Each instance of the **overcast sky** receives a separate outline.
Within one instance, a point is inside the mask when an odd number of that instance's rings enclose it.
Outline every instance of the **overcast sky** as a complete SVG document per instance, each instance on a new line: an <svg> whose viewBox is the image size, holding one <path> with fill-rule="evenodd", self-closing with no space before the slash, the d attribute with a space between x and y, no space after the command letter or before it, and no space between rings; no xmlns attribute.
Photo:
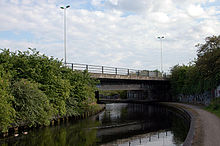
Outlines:
<svg viewBox="0 0 220 146"><path fill-rule="evenodd" d="M0 48L9 48L13 51L18 50L27 50L27 48L35 48L42 53L60 59L64 58L63 35L63 11L59 6L71 5L67 12L67 62L71 62L81 63L138 69L145 69L149 70L160 69L160 42L157 37L164 36L163 43L163 62L164 70L167 71L173 66L177 64L186 64L196 58L196 44L200 43L204 43L204 39L208 36L216 35L220 35L220 0L0 0Z"/></svg>

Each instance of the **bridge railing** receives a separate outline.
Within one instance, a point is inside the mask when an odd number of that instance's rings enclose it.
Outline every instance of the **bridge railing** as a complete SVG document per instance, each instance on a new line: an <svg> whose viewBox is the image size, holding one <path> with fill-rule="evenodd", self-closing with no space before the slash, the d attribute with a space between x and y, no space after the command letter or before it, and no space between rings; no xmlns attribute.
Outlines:
<svg viewBox="0 0 220 146"><path fill-rule="evenodd" d="M102 74L119 75L133 76L154 77L163 77L163 76L160 72L156 71L140 70L131 69L123 68L110 67L106 66L91 65L85 64L72 63L68 63L65 65L73 70L79 70L83 71L84 70L89 70L87 71L91 73Z"/></svg>

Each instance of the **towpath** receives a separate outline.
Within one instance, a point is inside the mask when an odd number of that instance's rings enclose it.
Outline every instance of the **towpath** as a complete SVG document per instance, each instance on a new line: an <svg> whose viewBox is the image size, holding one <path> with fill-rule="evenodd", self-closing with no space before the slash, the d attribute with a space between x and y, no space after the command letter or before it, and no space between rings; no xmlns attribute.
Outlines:
<svg viewBox="0 0 220 146"><path fill-rule="evenodd" d="M179 106L188 111L193 117L193 132L192 130L194 136L193 137L192 142L192 146L220 146L220 118L213 114L205 110L204 110L202 106L191 105L179 103L170 103L168 104L172 104L175 106Z"/></svg>

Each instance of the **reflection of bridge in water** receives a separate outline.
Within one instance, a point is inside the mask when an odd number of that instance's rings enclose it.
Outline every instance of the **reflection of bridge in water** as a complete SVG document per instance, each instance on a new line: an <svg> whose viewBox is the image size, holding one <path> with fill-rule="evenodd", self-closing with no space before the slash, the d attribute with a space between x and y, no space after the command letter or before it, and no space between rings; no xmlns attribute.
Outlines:
<svg viewBox="0 0 220 146"><path fill-rule="evenodd" d="M132 99L141 100L156 101L165 101L170 99L169 88L170 88L169 81L166 77L166 76L157 71L141 70L129 69L103 66L93 65L81 64L71 63L67 63L67 66L73 70L82 70L80 71L87 70L90 74L91 72L91 77L98 79L101 83L96 86L102 91L107 90L126 90L127 92L127 98ZM98 99L99 95L98 92L96 92L96 96Z"/></svg>
<svg viewBox="0 0 220 146"><path fill-rule="evenodd" d="M147 133L147 134L136 135L128 138L115 140L116 141L110 142L102 145L100 146L111 145L115 145L119 146L122 145L131 146L136 145L134 146L150 143L148 144L152 143L160 145L164 145L164 144L168 145L167 139L166 141L163 140L171 137L172 137L171 131L161 130L160 131Z"/></svg>
<svg viewBox="0 0 220 146"><path fill-rule="evenodd" d="M117 144L131 143L131 145L135 145L135 143L140 144L140 141L146 143L156 141L161 141L165 133L168 138L172 139L173 132L177 131L176 128L182 128L180 127L174 127L176 123L171 123L174 121L179 122L183 121L188 122L187 119L181 117L173 109L163 106L156 104L129 104L122 103L118 104L108 104L105 111L95 118L102 122L102 126L94 128L97 129L97 137L101 138L102 143L113 145ZM170 132L171 129L175 131ZM176 125L181 125L180 123Z"/></svg>

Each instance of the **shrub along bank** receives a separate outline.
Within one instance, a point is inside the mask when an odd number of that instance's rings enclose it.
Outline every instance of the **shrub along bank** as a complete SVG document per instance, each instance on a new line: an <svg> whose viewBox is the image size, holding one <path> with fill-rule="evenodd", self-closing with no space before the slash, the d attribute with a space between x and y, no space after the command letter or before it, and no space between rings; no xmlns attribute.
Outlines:
<svg viewBox="0 0 220 146"><path fill-rule="evenodd" d="M203 101L208 99L210 101L211 98L214 97L213 92L216 87L220 84L220 36L213 36L211 37L207 37L204 44L198 44L197 47L198 47L197 54L197 59L196 59L188 65L178 65L174 66L171 70L171 91L173 95L174 98L177 99L181 96L181 100L185 101L189 100L198 101Z"/></svg>
<svg viewBox="0 0 220 146"><path fill-rule="evenodd" d="M220 99L218 96L218 98L212 101L209 105L209 107L208 105L205 109L209 111L210 112L214 113L216 115L220 118Z"/></svg>
<svg viewBox="0 0 220 146"><path fill-rule="evenodd" d="M87 111L87 112L97 108L96 100L94 95L96 88L97 81L91 78L89 73L86 71L74 71L62 65L62 62L55 58L42 55L34 49L30 49L26 51L11 52L6 49L1 49L0 54L0 132L6 132L9 127L26 125L30 127L33 127L37 125L48 125L52 119L68 116L76 116Z"/></svg>

